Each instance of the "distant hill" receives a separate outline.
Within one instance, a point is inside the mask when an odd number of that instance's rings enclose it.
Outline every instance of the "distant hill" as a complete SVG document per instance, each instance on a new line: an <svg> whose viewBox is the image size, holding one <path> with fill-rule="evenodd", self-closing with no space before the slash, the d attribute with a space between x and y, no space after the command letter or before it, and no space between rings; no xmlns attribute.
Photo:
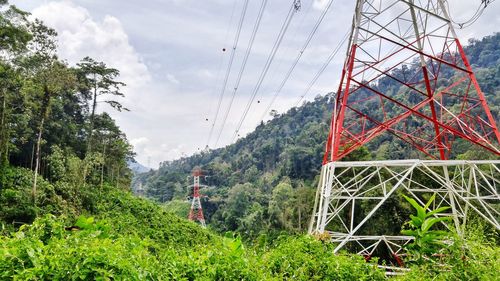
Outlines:
<svg viewBox="0 0 500 281"><path fill-rule="evenodd" d="M147 172L151 170L151 168L149 168L141 164L134 159L130 160L128 160L127 163L128 167L131 169L134 174L139 174Z"/></svg>
<svg viewBox="0 0 500 281"><path fill-rule="evenodd" d="M184 200L189 193L187 178L193 168L199 166L206 172L208 185L217 186L217 189L203 191L207 196L204 203L207 215L214 225L222 230L236 230L244 224L244 220L256 219L255 216L261 216L269 228L301 230L305 225L304 215L309 212L315 185L315 179L319 174L332 111L331 95L318 95L315 99L261 124L250 134L227 147L200 153L172 161L163 162L158 170L153 170L136 176L133 185L141 184L145 189L146 195L162 202ZM471 40L465 49L488 101L493 116L500 117L500 32L479 40ZM421 158L424 157L390 135L383 135L371 141L368 145L349 155L347 159L388 159ZM453 157L481 157L480 153L469 145L458 141ZM396 85L388 83L379 83L381 90L397 92ZM238 214L228 211L232 204L241 209ZM291 206L275 206L289 199ZM288 212L285 219L274 214L274 210L281 214ZM281 194L275 189L282 184L288 185L281 190ZM291 221L298 221L298 225L290 225ZM304 207L297 207L300 202L304 203ZM279 195L286 198L278 200Z"/></svg>

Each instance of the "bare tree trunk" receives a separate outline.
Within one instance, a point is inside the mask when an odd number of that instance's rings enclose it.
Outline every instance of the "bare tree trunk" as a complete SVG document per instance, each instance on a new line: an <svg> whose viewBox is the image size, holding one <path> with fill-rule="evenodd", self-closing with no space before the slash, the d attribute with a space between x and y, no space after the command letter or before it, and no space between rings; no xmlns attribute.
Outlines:
<svg viewBox="0 0 500 281"><path fill-rule="evenodd" d="M112 166L110 169L111 176L110 177L110 183L112 183L114 179L115 175L114 174L114 170Z"/></svg>
<svg viewBox="0 0 500 281"><path fill-rule="evenodd" d="M5 89L3 92L2 111L0 127L0 134L1 140L0 138L0 143L2 146L0 149L0 154L2 157L3 160L4 156L4 145L6 145L6 137L5 118L6 102Z"/></svg>
<svg viewBox="0 0 500 281"><path fill-rule="evenodd" d="M118 166L117 170L116 183L116 187L118 190L120 175L120 169Z"/></svg>
<svg viewBox="0 0 500 281"><path fill-rule="evenodd" d="M0 127L0 171L0 192L2 191L5 179L5 174L4 170L5 170L8 164L8 141L6 124L5 120L6 102L6 92L7 91L3 90L3 94L2 111Z"/></svg>
<svg viewBox="0 0 500 281"><path fill-rule="evenodd" d="M42 135L45 119L46 118L42 118L39 128L37 139L36 147L35 166L33 184L32 190L33 204L36 205L36 198L37 184L38 172L40 164L40 149L41 145Z"/></svg>
<svg viewBox="0 0 500 281"><path fill-rule="evenodd" d="M92 147L91 144L93 136L94 124L95 115L97 104L97 83L96 78L94 73L94 82L95 80L94 88L93 101L91 113L90 117L89 132L88 130L87 148L85 153L85 161L86 159L87 157L91 152ZM85 162L83 174L83 182L85 185L87 174L87 165L86 160Z"/></svg>
<svg viewBox="0 0 500 281"><path fill-rule="evenodd" d="M33 184L32 191L33 201L33 205L36 206L36 197L37 185L38 171L40 167L40 160L42 135L44 127L45 120L48 114L50 103L50 93L46 85L44 88L44 97L42 103L41 118L39 126L36 145L35 160L35 164Z"/></svg>
<svg viewBox="0 0 500 281"><path fill-rule="evenodd" d="M87 147L87 153L90 153L91 151L91 143L93 135L94 124L95 120L95 115L97 104L97 88L98 88L96 79L96 75L94 73L94 86L93 101L91 113L90 118L89 130L88 134Z"/></svg>
<svg viewBox="0 0 500 281"><path fill-rule="evenodd" d="M33 143L32 148L31 158L30 165L30 169L33 170L34 159L35 153L35 149L36 143Z"/></svg>
<svg viewBox="0 0 500 281"><path fill-rule="evenodd" d="M299 204L298 210L298 214L299 228L299 233L301 230L302 219L301 212L301 205Z"/></svg>
<svg viewBox="0 0 500 281"><path fill-rule="evenodd" d="M101 180L100 185L101 183L101 190L103 187L104 172L105 160L106 144L105 142L103 145L103 153L102 158L103 156L103 162L101 168Z"/></svg>

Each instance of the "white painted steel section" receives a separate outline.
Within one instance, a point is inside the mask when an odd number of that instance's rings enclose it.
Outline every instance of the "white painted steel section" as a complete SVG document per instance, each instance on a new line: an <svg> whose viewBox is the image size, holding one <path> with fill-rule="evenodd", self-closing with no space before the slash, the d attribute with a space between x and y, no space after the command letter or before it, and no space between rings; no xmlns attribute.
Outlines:
<svg viewBox="0 0 500 281"><path fill-rule="evenodd" d="M448 215L453 218L453 227L461 234L470 209L496 228L500 230L500 198L498 190L500 186L500 160L423 160L413 159L406 160L369 161L357 162L331 162L323 165L314 209L309 230L310 234L318 234L329 233L332 242L340 243L335 249L335 253L351 242L361 246L360 254L371 255L379 245L385 245L394 254L400 253L403 245L413 240L411 236L391 235L384 233L378 233L371 235L366 235L359 232L365 223L369 223L374 214L381 211L383 204L399 190L423 205L424 201L422 195L436 194L436 200L431 208L436 209L443 206L451 206ZM365 202L371 202L376 204L364 204L371 207L362 218L355 208Z"/></svg>

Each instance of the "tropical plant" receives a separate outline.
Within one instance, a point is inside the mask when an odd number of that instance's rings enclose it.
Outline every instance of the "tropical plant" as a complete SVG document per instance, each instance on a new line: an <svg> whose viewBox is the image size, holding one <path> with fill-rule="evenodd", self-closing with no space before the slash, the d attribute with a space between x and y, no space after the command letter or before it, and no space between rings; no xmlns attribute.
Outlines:
<svg viewBox="0 0 500 281"><path fill-rule="evenodd" d="M416 211L416 215L410 215L411 220L404 224L409 227L400 232L405 235L414 236L414 241L406 246L406 248L413 260L419 263L436 253L445 245L443 241L449 235L449 231L439 230L430 230L434 225L440 222L444 222L448 221L452 218L448 216L442 216L444 211L448 210L450 207L446 206L440 207L432 211L428 211L430 206L435 199L436 195L435 192L424 206L421 205L414 199L404 195L405 200L409 202Z"/></svg>

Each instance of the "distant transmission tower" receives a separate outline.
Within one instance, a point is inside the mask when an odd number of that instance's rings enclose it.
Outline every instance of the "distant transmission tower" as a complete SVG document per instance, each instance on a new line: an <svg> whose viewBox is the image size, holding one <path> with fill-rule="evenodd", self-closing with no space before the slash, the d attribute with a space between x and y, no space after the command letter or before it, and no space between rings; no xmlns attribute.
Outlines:
<svg viewBox="0 0 500 281"><path fill-rule="evenodd" d="M452 217L454 227L461 234L469 213L473 211L500 231L499 217L500 161L491 160L475 161L450 160L456 139L460 138L483 148L486 155L500 156L500 135L494 119L450 20L444 0L357 0L348 49L339 87L334 102L334 109L312 218L309 230L310 234L327 234L336 245L335 253L344 247L368 257L372 256L379 246L387 248L398 261L403 246L414 238L394 233L372 233L370 226L375 218L385 215L389 217L384 223L394 218L397 214L387 208L389 199L401 200L400 194L406 194L423 204L432 194L436 194L436 201L428 208L433 210L443 206L450 206L448 215ZM397 160L354 162L339 162L342 158L382 134L388 134L422 153L427 160Z"/></svg>
<svg viewBox="0 0 500 281"><path fill-rule="evenodd" d="M188 217L188 219L192 221L197 221L204 227L206 227L203 211L200 199L200 176L202 176L202 173L200 169L194 169L192 174L193 178L193 195L191 204L191 208Z"/></svg>

